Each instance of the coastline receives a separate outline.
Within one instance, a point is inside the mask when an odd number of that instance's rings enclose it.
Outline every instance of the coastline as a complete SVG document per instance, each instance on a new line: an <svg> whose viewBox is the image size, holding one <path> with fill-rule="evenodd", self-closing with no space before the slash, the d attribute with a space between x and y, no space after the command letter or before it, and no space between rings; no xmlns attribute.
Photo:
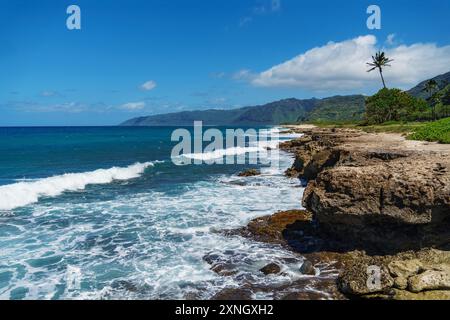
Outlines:
<svg viewBox="0 0 450 320"><path fill-rule="evenodd" d="M373 298L382 299L450 299L450 183L450 145L407 140L399 134L369 133L346 129L323 129L308 125L304 126L284 126L291 133L300 133L305 135L281 144L279 148L295 155L294 165L285 172L287 176L301 179L307 183L302 205L307 209L281 212L252 220L247 226L237 231L241 235L257 241L278 245L300 254L313 266L328 264L337 269L339 274L335 280L321 281L313 278L305 279L304 286L313 284L328 293L331 299ZM372 287L367 285L369 267L376 267L379 273L378 283ZM294 291L284 299L311 299L303 291Z"/></svg>
<svg viewBox="0 0 450 320"><path fill-rule="evenodd" d="M350 130L321 129L313 126L283 128L280 141L280 167L229 167L227 171L213 172L206 181L202 175L185 189L169 194L163 192L167 186L152 185L163 174L172 172L167 162L154 161L155 167L142 174L143 167L100 170L109 179L118 173L131 181L83 186L87 191L67 192L61 197L45 197L35 203L16 209L17 219L6 216L1 217L3 222L13 225L15 221L32 226L27 230L12 227L10 237L17 242L4 257L3 270L14 270L8 263L32 264L48 274L36 280L31 267L18 285L13 277L0 296L15 299L29 298L44 299L51 296L68 299L115 299L120 298L153 299L304 300L347 299L355 297L397 299L448 298L448 290L443 290L450 260L445 245L449 229L443 221L446 211L435 211L448 203L448 194L436 186L448 186L448 154L443 145L406 141L399 135L368 134ZM65 282L66 268L73 270L86 282L92 281L87 264L106 265L113 259L104 272L117 266L127 266L120 278L113 274L103 282L99 290L90 288L83 291L55 292L52 285L44 286L50 274ZM397 207L396 215L377 222L383 230L357 220L362 207L379 210L379 181L388 170L393 176L384 187L384 212L391 211L401 199L403 208ZM380 266L385 275L385 285L381 291L365 292L367 266ZM44 234L62 240L46 243L42 251L21 251L24 242ZM410 279L423 274L439 282L413 288L419 293L397 289L408 287ZM394 194L396 203L387 201L399 178L408 194ZM97 182L90 178L96 171L88 171L67 177L82 178L84 182ZM25 290L29 284L43 289L21 296L17 288ZM99 246L101 255L91 254L98 238L108 246ZM397 276L398 265L414 274ZM18 184L27 186L48 181L44 179ZM363 189L369 184L375 186L377 196L372 195L371 189ZM390 227L392 219L398 219L399 228ZM143 236L137 242L133 236L136 230ZM338 198L331 198L330 187L334 188ZM48 247L61 254L46 254ZM73 247L79 248L76 255L70 254ZM86 204L85 196L96 200ZM348 195L341 193L340 187L345 188ZM77 261L81 251L84 261ZM306 186L305 199L300 198ZM377 233L388 239L377 239ZM61 266L56 274L54 266ZM363 219L373 219L370 214ZM87 237L82 242L78 236ZM401 248L409 243L411 248ZM137 173L141 179L133 179Z"/></svg>

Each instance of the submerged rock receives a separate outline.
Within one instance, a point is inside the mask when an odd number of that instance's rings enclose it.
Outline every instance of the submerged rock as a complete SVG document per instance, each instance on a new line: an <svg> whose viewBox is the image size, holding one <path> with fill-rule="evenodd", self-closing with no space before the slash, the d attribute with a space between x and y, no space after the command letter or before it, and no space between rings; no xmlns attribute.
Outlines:
<svg viewBox="0 0 450 320"><path fill-rule="evenodd" d="M211 265L210 270L222 276L232 276L238 273L238 270L236 265L232 263L230 259L226 259L226 258L216 253L209 253L209 254L204 255L203 260L210 265Z"/></svg>
<svg viewBox="0 0 450 320"><path fill-rule="evenodd" d="M267 265L260 269L260 271L266 275L273 274L277 274L281 272L281 270L280 266L275 263L271 263Z"/></svg>
<svg viewBox="0 0 450 320"><path fill-rule="evenodd" d="M249 169L247 170L242 172L237 175L240 177L249 177L261 175L261 172L259 170L255 169Z"/></svg>
<svg viewBox="0 0 450 320"><path fill-rule="evenodd" d="M316 271L311 261L305 260L300 268L300 272L305 275L315 275L316 273Z"/></svg>

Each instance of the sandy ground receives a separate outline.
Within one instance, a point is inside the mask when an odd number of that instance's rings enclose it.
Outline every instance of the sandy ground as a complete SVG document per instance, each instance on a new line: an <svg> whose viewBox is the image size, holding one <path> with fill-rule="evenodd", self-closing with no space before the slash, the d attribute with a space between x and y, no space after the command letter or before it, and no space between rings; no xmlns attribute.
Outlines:
<svg viewBox="0 0 450 320"><path fill-rule="evenodd" d="M315 125L307 124L303 124L301 125L283 125L282 127L290 129L297 129L301 130L317 128L316 127Z"/></svg>
<svg viewBox="0 0 450 320"><path fill-rule="evenodd" d="M358 147L362 149L385 149L394 150L411 151L427 153L432 152L441 153L450 155L450 144L441 144L433 142L409 140L406 139L403 135L395 133L364 133L360 136L347 139L353 148Z"/></svg>
<svg viewBox="0 0 450 320"><path fill-rule="evenodd" d="M367 133L359 130L351 129L336 129L340 132L350 131L348 132L359 132L360 135L353 137L349 137L343 145L345 147L357 148L361 150L369 150L384 149L408 151L425 152L423 153L432 152L447 154L450 156L450 144L441 144L433 142L408 140L402 134L396 133ZM284 127L291 129L303 130L320 129L313 125L304 124L302 125L289 125Z"/></svg>

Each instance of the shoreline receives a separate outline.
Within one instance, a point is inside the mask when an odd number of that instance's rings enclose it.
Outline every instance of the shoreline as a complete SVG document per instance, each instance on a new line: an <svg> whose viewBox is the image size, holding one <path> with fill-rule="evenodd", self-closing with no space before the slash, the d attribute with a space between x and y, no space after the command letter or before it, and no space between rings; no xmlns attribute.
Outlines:
<svg viewBox="0 0 450 320"><path fill-rule="evenodd" d="M450 299L450 174L450 145L407 140L399 134L367 133L350 129L324 129L309 125L283 127L304 136L281 144L279 148L295 155L295 161L291 168L287 170L286 175L308 181L302 203L306 209L278 212L272 215L255 219L239 231L242 236L258 241L280 245L302 255L315 266L326 263L337 267L339 275L334 283L328 281L325 289L330 291L332 299L372 298L383 299ZM372 288L367 286L367 269L374 265L379 273L379 285ZM294 299L306 299L311 298L299 292L288 297Z"/></svg>

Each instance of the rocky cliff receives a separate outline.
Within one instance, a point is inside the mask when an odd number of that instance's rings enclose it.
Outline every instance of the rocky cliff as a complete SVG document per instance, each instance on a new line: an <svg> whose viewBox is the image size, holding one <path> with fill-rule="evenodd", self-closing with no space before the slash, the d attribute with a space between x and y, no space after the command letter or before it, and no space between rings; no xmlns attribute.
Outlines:
<svg viewBox="0 0 450 320"><path fill-rule="evenodd" d="M285 143L280 147L296 154L296 161L285 174L303 179L307 184L302 204L312 215L311 222L305 226L304 219L291 224L282 232L293 235L292 227L297 228L296 239L283 238L293 249L303 253L312 252L321 259L334 252L333 259L341 261L341 274L337 283L340 291L350 296L402 299L450 299L450 199L450 146L406 140L402 136L391 134L369 134L358 131L339 129L295 129L293 131L305 133L305 137ZM379 282L375 289L367 285L368 269L375 265L379 271Z"/></svg>
<svg viewBox="0 0 450 320"><path fill-rule="evenodd" d="M342 240L342 247L363 248L369 252L378 253L390 253L402 250L419 249L424 246L434 246L448 249L450 244L450 157L444 146L408 141L397 135L379 134L368 134L357 131L314 129L301 139L287 143L281 147L296 152L296 161L287 174L309 180L303 199L303 205L312 212L323 233L338 242Z"/></svg>

